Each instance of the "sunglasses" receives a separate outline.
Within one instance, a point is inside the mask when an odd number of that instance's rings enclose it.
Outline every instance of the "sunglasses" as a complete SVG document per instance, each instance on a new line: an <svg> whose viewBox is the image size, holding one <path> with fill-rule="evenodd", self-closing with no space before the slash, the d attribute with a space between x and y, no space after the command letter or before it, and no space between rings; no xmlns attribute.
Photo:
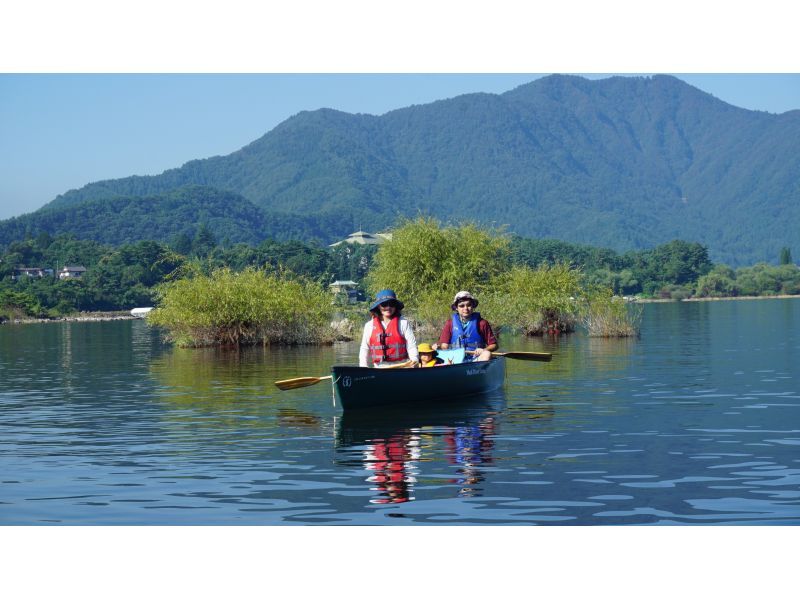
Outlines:
<svg viewBox="0 0 800 598"><path fill-rule="evenodd" d="M457 306L459 308L468 307L472 307L473 305L471 301L470 302L458 303Z"/></svg>
<svg viewBox="0 0 800 598"><path fill-rule="evenodd" d="M390 301L390 302L381 303L378 308L385 309L392 308L396 308L397 304L394 302Z"/></svg>

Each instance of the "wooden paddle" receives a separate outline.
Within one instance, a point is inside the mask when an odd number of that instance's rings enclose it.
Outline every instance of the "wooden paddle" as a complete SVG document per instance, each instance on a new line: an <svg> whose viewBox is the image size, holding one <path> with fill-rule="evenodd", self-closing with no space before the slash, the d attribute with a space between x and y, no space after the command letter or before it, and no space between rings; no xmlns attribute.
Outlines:
<svg viewBox="0 0 800 598"><path fill-rule="evenodd" d="M290 390L314 385L324 380L332 379L332 375L317 377L301 377L290 379L276 381L274 384L281 390ZM394 369L404 367L408 367L411 362L407 361L382 368L379 369Z"/></svg>
<svg viewBox="0 0 800 598"><path fill-rule="evenodd" d="M320 377L302 377L284 380L276 381L275 384L280 390L288 390L310 386L318 383L324 380L331 379L332 375Z"/></svg>
<svg viewBox="0 0 800 598"><path fill-rule="evenodd" d="M534 361L541 361L548 362L552 360L552 353L512 351L510 352L492 352L492 356L505 357L511 359ZM475 353L471 351L467 353Z"/></svg>
<svg viewBox="0 0 800 598"><path fill-rule="evenodd" d="M492 356L503 356L510 359L526 360L531 361L541 361L548 362L552 360L552 353L532 352L525 352L519 351L515 352L492 352Z"/></svg>

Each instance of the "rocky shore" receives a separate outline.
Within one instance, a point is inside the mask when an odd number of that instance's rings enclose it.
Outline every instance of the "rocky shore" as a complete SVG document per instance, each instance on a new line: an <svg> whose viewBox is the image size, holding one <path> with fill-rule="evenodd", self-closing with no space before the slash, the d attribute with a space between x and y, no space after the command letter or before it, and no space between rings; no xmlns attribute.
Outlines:
<svg viewBox="0 0 800 598"><path fill-rule="evenodd" d="M1 324L23 324L40 323L63 322L80 322L101 321L126 320L137 319L127 311L114 311L112 312L80 312L56 318L23 318L4 320L0 321Z"/></svg>

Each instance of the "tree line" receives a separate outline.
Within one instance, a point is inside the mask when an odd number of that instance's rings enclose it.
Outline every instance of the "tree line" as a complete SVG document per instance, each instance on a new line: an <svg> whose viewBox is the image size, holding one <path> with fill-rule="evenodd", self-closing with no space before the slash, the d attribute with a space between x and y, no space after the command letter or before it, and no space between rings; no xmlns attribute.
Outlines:
<svg viewBox="0 0 800 598"><path fill-rule="evenodd" d="M337 280L361 281L366 275L375 251L375 246L344 245L331 248L297 241L264 241L257 245L221 243L210 231L208 227L201 225L194 236L176 235L172 242L140 241L119 246L111 246L65 234L54 236L44 233L36 237L10 243L0 256L0 318L30 317L56 317L79 311L115 311L153 305L157 286L167 281L183 277L191 270L209 273L222 268L241 271L249 267L266 268L279 272L291 272L323 286ZM60 280L56 273L64 266L84 266L87 272L79 279ZM53 275L31 277L17 272L20 267L52 269Z"/></svg>
<svg viewBox="0 0 800 598"><path fill-rule="evenodd" d="M208 273L224 268L240 272L248 268L266 268L279 273L293 273L324 287L336 280L349 280L363 284L372 269L378 246L341 244L335 247L297 241L266 240L258 244L235 243L217 239L207 226L201 225L193 236L178 233L171 242L141 241L116 247L63 234L54 237L46 233L10 243L0 255L0 318L30 316L55 317L78 311L118 311L154 304L157 285L183 277L190 268ZM529 239L513 236L508 238L508 250L512 266L531 267L564 265L580 271L588 283L610 289L617 295L679 299L691 297L752 296L786 294L800 294L800 269L793 263L789 247L782 250L778 267L762 264L736 269L710 262L706 247L698 243L676 240L647 250L619 253L613 250L546 239ZM59 269L68 265L86 266L86 274L81 279L59 280L56 276L34 277L14 274L19 267Z"/></svg>

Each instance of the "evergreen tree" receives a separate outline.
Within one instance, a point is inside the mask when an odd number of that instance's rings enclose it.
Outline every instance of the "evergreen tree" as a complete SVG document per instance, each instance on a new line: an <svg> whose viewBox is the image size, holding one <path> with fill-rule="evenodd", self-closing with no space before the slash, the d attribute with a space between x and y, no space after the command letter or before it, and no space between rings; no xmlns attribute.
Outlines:
<svg viewBox="0 0 800 598"><path fill-rule="evenodd" d="M184 231L174 236L171 246L173 250L177 253L185 256L189 255L192 249L192 239Z"/></svg>
<svg viewBox="0 0 800 598"><path fill-rule="evenodd" d="M787 265L793 263L791 253L790 247L782 247L780 254L780 265Z"/></svg>
<svg viewBox="0 0 800 598"><path fill-rule="evenodd" d="M192 244L192 253L198 256L204 257L211 253L211 252L217 245L216 239L204 221L199 227Z"/></svg>

